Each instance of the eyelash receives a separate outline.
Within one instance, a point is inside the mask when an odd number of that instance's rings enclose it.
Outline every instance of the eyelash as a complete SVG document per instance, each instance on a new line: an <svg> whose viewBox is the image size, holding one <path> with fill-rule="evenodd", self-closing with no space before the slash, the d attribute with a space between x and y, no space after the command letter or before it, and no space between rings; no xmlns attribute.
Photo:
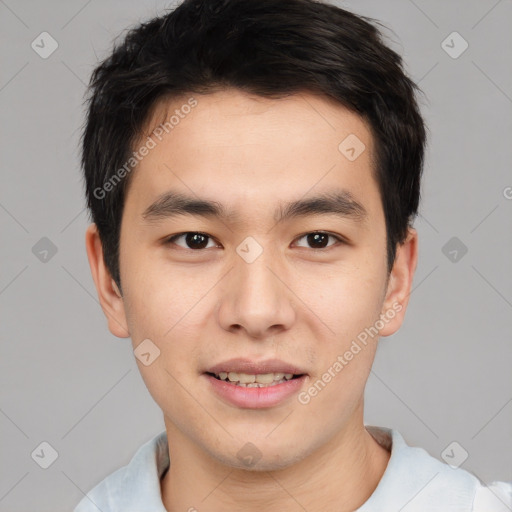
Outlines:
<svg viewBox="0 0 512 512"><path fill-rule="evenodd" d="M299 240L311 234L323 234L335 239L339 243L332 244L327 246L323 248L310 248L311 250L316 251L325 251L337 245L348 243L343 238L338 235L325 231L313 231L302 234L294 240ZM194 234L201 235L212 240L215 238L203 232L190 231L192 232L185 232L174 235L168 238L164 241L164 245L168 245L175 244L175 240L176 240L188 234ZM198 249L194 249L177 246L184 250L196 252L199 252L207 248Z"/></svg>

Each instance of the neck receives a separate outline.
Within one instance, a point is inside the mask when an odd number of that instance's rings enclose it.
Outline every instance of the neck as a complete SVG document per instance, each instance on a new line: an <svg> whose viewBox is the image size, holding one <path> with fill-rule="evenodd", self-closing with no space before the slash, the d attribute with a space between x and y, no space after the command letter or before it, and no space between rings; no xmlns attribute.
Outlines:
<svg viewBox="0 0 512 512"><path fill-rule="evenodd" d="M207 510L211 512L224 512L233 510L279 512L283 510L291 511L325 512L329 511L346 512L355 510L368 500L380 481L389 461L390 453L376 442L364 427L361 410L357 422L353 422L309 456L284 469L269 471L256 471L242 470L225 465L209 456L171 424L166 423L170 452L171 465L161 483L162 500L168 512Z"/></svg>

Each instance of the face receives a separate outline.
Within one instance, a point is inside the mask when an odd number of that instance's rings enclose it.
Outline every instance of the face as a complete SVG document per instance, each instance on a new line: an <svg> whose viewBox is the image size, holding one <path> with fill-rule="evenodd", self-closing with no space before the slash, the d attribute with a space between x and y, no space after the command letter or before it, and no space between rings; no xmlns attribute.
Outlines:
<svg viewBox="0 0 512 512"><path fill-rule="evenodd" d="M137 165L125 200L120 239L120 269L123 298L113 293L105 270L95 275L111 331L118 336L131 336L134 350L144 341L145 363L136 360L146 385L163 412L168 434L225 464L243 468L245 454L257 456L259 469L286 467L318 450L362 422L363 392L375 354L378 336L392 334L402 323L414 265L414 239L398 251L395 269L388 282L384 212L373 172L374 143L367 125L355 114L327 99L305 93L278 100L262 99L232 89L208 95L192 95L197 103L191 108L181 108L189 99L158 105L141 144L151 136L155 144ZM169 134L157 126L177 109L182 113ZM218 380L224 376L247 386Z"/></svg>

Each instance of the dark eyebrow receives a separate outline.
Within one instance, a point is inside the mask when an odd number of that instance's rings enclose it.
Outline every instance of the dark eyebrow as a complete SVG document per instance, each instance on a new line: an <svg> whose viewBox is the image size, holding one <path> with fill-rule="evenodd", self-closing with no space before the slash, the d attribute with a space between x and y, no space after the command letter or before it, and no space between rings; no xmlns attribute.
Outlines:
<svg viewBox="0 0 512 512"><path fill-rule="evenodd" d="M279 209L276 219L277 222L297 217L303 216L323 214L332 214L351 219L358 222L364 222L368 217L368 213L362 204L355 200L350 192L345 190L340 190L290 202L286 204Z"/></svg>
<svg viewBox="0 0 512 512"><path fill-rule="evenodd" d="M277 222L310 215L333 214L359 222L364 222L368 217L368 213L362 204L355 200L350 192L345 190L339 190L297 200L279 206L274 217ZM215 217L226 220L236 220L239 216L234 212L227 211L221 203L204 199L200 199L171 191L163 194L142 213L143 220L149 223L179 215L191 215L207 217Z"/></svg>
<svg viewBox="0 0 512 512"><path fill-rule="evenodd" d="M142 213L143 219L147 222L152 222L179 215L192 215L208 217L212 217L227 218L231 217L221 203L214 201L199 199L179 193L170 191L163 194Z"/></svg>

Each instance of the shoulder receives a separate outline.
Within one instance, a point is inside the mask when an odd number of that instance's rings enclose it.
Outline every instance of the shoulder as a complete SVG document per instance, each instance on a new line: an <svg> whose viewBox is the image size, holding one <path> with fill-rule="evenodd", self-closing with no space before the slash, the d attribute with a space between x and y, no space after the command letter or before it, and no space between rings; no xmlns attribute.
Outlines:
<svg viewBox="0 0 512 512"><path fill-rule="evenodd" d="M477 487L473 505L473 512L510 512L512 509L512 482L500 482L496 481L491 483L489 486L481 485Z"/></svg>
<svg viewBox="0 0 512 512"><path fill-rule="evenodd" d="M166 512L161 501L160 482L160 477L169 464L168 449L166 431L163 431L152 438L138 449L128 464L113 472L99 483L83 497L76 507L73 512L125 512L134 511L143 512L147 510L153 512Z"/></svg>
<svg viewBox="0 0 512 512"><path fill-rule="evenodd" d="M375 440L392 452L386 469L375 491L368 501L366 507L360 508L361 512L372 512L385 504L389 504L398 509L420 511L424 510L446 512L451 511L470 512L511 512L510 490L512 485L502 482L495 482L492 486L486 487L477 476L466 470L445 463L429 454L425 449L408 445L402 436L398 431L381 427L366 427Z"/></svg>
<svg viewBox="0 0 512 512"><path fill-rule="evenodd" d="M116 510L118 500L123 488L128 466L124 466L112 473L99 483L83 497L76 507L73 512L112 512Z"/></svg>

